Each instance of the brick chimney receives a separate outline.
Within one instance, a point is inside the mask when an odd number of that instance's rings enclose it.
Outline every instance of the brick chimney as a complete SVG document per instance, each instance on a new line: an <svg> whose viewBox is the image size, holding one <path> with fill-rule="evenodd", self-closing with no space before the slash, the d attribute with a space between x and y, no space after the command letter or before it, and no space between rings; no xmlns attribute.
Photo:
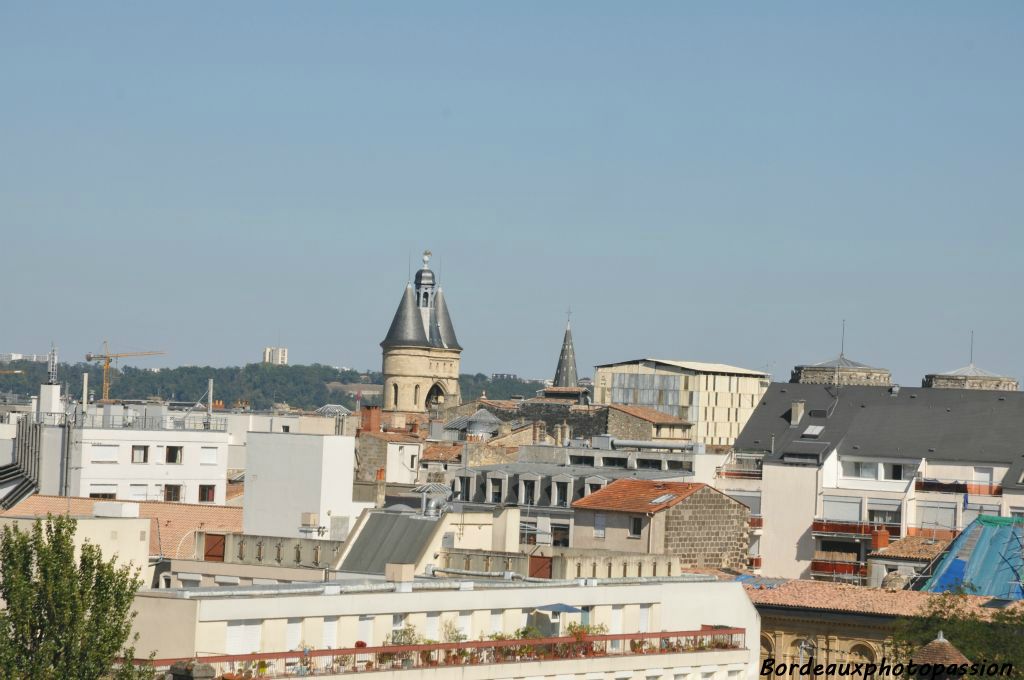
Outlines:
<svg viewBox="0 0 1024 680"><path fill-rule="evenodd" d="M878 550L887 547L889 544L890 533L885 527L880 527L872 530L872 550Z"/></svg>
<svg viewBox="0 0 1024 680"><path fill-rule="evenodd" d="M385 504L386 494L386 483L385 468L378 468L376 474L375 487L375 508L383 508Z"/></svg>

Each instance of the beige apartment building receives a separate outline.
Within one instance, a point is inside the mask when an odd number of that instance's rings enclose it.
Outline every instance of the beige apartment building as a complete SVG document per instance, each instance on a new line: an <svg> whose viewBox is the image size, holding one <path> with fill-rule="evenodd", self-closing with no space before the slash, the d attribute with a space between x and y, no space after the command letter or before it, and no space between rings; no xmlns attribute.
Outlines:
<svg viewBox="0 0 1024 680"><path fill-rule="evenodd" d="M595 366L594 385L595 403L635 405L654 409L682 419L692 425L688 434L693 441L710 446L732 446L770 383L770 374L724 364L645 358Z"/></svg>

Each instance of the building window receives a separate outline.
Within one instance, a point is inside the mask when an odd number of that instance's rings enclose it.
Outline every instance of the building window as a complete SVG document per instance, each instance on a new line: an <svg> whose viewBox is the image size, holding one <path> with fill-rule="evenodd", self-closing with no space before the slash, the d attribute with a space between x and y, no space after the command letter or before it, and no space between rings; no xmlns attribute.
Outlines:
<svg viewBox="0 0 1024 680"><path fill-rule="evenodd" d="M164 485L163 490L164 501L169 502L181 502L181 493L182 489L181 485Z"/></svg>
<svg viewBox="0 0 1024 680"><path fill-rule="evenodd" d="M569 507L569 486L568 482L556 482L555 486L556 498L556 505L559 507Z"/></svg>
<svg viewBox="0 0 1024 680"><path fill-rule="evenodd" d="M200 465L217 465L217 447L207 447L203 446L200 451Z"/></svg>
<svg viewBox="0 0 1024 680"><path fill-rule="evenodd" d="M420 400L420 387L421 386L417 385L414 388L414 401L418 407L418 405Z"/></svg>
<svg viewBox="0 0 1024 680"><path fill-rule="evenodd" d="M117 486L116 484L92 484L90 487L89 497L96 499L109 499L111 500L116 498Z"/></svg>
<svg viewBox="0 0 1024 680"><path fill-rule="evenodd" d="M552 542L552 547L569 547L570 543L570 533L568 525L556 524L551 524Z"/></svg>
<svg viewBox="0 0 1024 680"><path fill-rule="evenodd" d="M490 479L490 502L496 504L501 504L503 500L502 497L502 480L498 479Z"/></svg>
<svg viewBox="0 0 1024 680"><path fill-rule="evenodd" d="M398 407L398 384L392 384L392 405L394 409Z"/></svg>
<svg viewBox="0 0 1024 680"><path fill-rule="evenodd" d="M629 536L633 538L638 538L641 536L643 527L643 517L636 516L630 517L629 524Z"/></svg>
<svg viewBox="0 0 1024 680"><path fill-rule="evenodd" d="M148 463L148 451L149 447L144 445L132 445L132 463L137 464L143 464Z"/></svg>
<svg viewBox="0 0 1024 680"><path fill-rule="evenodd" d="M538 531L535 524L525 523L520 524L520 544L535 545L537 541L537 535Z"/></svg>
<svg viewBox="0 0 1024 680"><path fill-rule="evenodd" d="M535 489L536 485L534 480L523 480L523 498L521 502L524 505L531 506L535 504Z"/></svg>
<svg viewBox="0 0 1024 680"><path fill-rule="evenodd" d="M588 486L588 494L592 494L602 489L603 485L600 483L589 483Z"/></svg>
<svg viewBox="0 0 1024 680"><path fill-rule="evenodd" d="M290 433L290 425L282 425L282 433Z"/></svg>
<svg viewBox="0 0 1024 680"><path fill-rule="evenodd" d="M182 464L183 460L183 446L166 446L165 462L168 464Z"/></svg>
<svg viewBox="0 0 1024 680"><path fill-rule="evenodd" d="M883 471L884 479L897 481L905 479L904 474L904 465L900 464L885 464L883 467Z"/></svg>
<svg viewBox="0 0 1024 680"><path fill-rule="evenodd" d="M213 503L215 500L215 485L207 485L199 485L199 503Z"/></svg>
<svg viewBox="0 0 1024 680"><path fill-rule="evenodd" d="M594 516L594 527L593 534L594 538L605 539L605 531L606 517L604 513L596 513Z"/></svg>

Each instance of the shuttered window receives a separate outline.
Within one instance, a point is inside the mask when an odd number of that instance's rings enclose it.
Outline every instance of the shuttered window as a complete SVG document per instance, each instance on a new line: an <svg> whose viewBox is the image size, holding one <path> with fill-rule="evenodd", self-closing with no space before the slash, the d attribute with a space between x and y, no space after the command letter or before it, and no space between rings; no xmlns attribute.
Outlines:
<svg viewBox="0 0 1024 680"><path fill-rule="evenodd" d="M115 445L110 445L90 444L90 461L93 463L116 463L118 460L118 455L119 447Z"/></svg>
<svg viewBox="0 0 1024 680"><path fill-rule="evenodd" d="M936 502L917 502L917 525L922 529L956 529L956 503Z"/></svg>
<svg viewBox="0 0 1024 680"><path fill-rule="evenodd" d="M333 648L337 646L337 640L338 616L324 617L323 628L322 648Z"/></svg>
<svg viewBox="0 0 1024 680"><path fill-rule="evenodd" d="M287 620L286 635L286 649L289 651L298 650L301 642L302 623L302 619L296 618L290 618Z"/></svg>
<svg viewBox="0 0 1024 680"><path fill-rule="evenodd" d="M861 518L861 499L857 498L841 497L832 497L826 496L824 500L823 513L824 519L829 520L851 522L858 522Z"/></svg>
<svg viewBox="0 0 1024 680"><path fill-rule="evenodd" d="M226 654L248 654L260 652L262 620L244 620L228 621L226 637Z"/></svg>

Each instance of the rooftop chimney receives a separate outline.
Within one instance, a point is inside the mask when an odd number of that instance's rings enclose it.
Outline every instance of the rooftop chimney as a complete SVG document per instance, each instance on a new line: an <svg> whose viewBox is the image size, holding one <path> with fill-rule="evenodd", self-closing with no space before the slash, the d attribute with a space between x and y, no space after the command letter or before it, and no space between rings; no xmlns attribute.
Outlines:
<svg viewBox="0 0 1024 680"><path fill-rule="evenodd" d="M887 547L889 544L890 535L888 530L883 527L880 527L872 531L872 550L878 550Z"/></svg>
<svg viewBox="0 0 1024 680"><path fill-rule="evenodd" d="M790 419L791 423L791 427L797 427L803 419L805 412L806 404L804 400L794 400L791 405Z"/></svg>

